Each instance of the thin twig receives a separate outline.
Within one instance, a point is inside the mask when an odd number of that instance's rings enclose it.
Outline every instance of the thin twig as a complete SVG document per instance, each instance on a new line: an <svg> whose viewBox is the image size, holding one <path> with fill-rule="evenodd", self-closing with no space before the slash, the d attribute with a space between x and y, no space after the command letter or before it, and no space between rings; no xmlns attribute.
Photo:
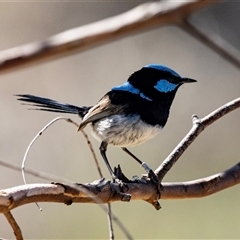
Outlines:
<svg viewBox="0 0 240 240"><path fill-rule="evenodd" d="M33 144L43 133L46 129L56 122L60 120L65 120L65 121L73 123L71 119L64 117L58 117L56 118L51 121L45 126L44 127L44 128L37 133L37 134L32 140L28 146L23 158L22 165L22 173L23 179L25 184L27 184L26 182L24 170L25 166L25 164L29 150L30 150Z"/></svg>
<svg viewBox="0 0 240 240"><path fill-rule="evenodd" d="M95 163L99 174L102 179L103 177L103 176L102 172L100 168L99 162L98 160L92 144L91 141L90 141L88 136L82 128L81 132L86 140L87 143L91 152ZM75 122L70 119L68 119L68 123L69 122L73 124L78 128L79 128L79 125Z"/></svg>
<svg viewBox="0 0 240 240"><path fill-rule="evenodd" d="M26 184L25 173L24 175L25 162L29 151L33 144L37 139L37 138L41 136L46 129L56 122L60 120L64 120L75 125L78 129L79 125L70 118L62 117L57 117L51 121L40 131L38 133L33 139L30 143L25 153L22 164L22 173L24 181L25 185ZM84 131L85 130L81 130L82 133L86 140L92 154L98 170L100 177L103 178L103 175L100 168L99 163L98 161L92 145L87 135ZM108 214L108 218L110 234L111 237L114 237L113 229L111 207L109 202L108 206L108 210L106 210L102 205L101 208ZM46 178L46 177L50 180L51 177L58 182L63 182L64 179L43 173L41 175ZM120 227L120 228L126 236L131 236L129 232L127 230L126 232L126 227L122 228L122 224L118 226ZM39 177L39 173L31 171L31 174L35 174L34 175ZM36 203L40 210L42 210L37 203ZM117 219L116 215L115 217L114 215L114 219ZM120 221L119 219L117 223L121 222ZM100 202L97 203L101 203L101 200ZM113 239L115 238L110 238Z"/></svg>
<svg viewBox="0 0 240 240"><path fill-rule="evenodd" d="M25 173L26 173L33 176L37 177L41 179L44 179L51 182L62 182L70 183L74 182L67 179L54 175L48 173L36 171L31 169L26 169L28 168L24 169ZM11 163L0 160L0 165L7 167L7 168L21 172L22 170L22 168L17 165L15 165Z"/></svg>
<svg viewBox="0 0 240 240"><path fill-rule="evenodd" d="M91 142L88 137L88 135L83 131L85 130L81 130L81 131L85 138L89 147L96 165L100 178L103 178L103 175L100 167L99 162L97 158ZM113 221L111 207L111 203L108 203L107 206L108 209L107 214L108 218L109 232L109 236L110 240L114 240L114 236ZM124 232L125 228L121 230ZM128 235L126 234L125 234L126 236Z"/></svg>
<svg viewBox="0 0 240 240"><path fill-rule="evenodd" d="M82 133L86 140L91 152L97 168L100 178L103 178L103 175L101 170L100 167L99 163L94 150L90 140L89 141L88 135L83 131L85 130L81 130ZM114 240L114 232L112 218L111 203L108 203L107 206L108 225L109 227L109 238L110 240Z"/></svg>
<svg viewBox="0 0 240 240"><path fill-rule="evenodd" d="M45 126L44 127L33 139L28 146L23 158L22 165L22 175L24 183L27 184L26 181L24 169L25 167L25 162L27 158L28 153L31 148L33 144L43 133L46 129L56 122L60 120L65 120L65 121L73 123L73 121L71 119L63 117L58 117L54 119ZM35 203L39 209L41 212L42 210L42 209L36 201Z"/></svg>
<svg viewBox="0 0 240 240"><path fill-rule="evenodd" d="M107 213L108 217L109 233L109 238L110 240L114 240L115 239L114 234L113 223L112 214L111 207L111 203L108 203L107 205L108 211L108 215Z"/></svg>
<svg viewBox="0 0 240 240"><path fill-rule="evenodd" d="M194 115L192 121L193 119L193 123L194 123L191 129L188 133L182 140L168 156L160 165L155 171L155 173L158 177L161 183L164 177L177 161L185 151L191 144L196 138L199 134L204 129L198 120L198 117Z"/></svg>
<svg viewBox="0 0 240 240"><path fill-rule="evenodd" d="M91 152L97 168L98 172L100 177L103 178L103 175L100 167L99 162L97 158L91 142L88 137L88 135L84 132L86 131L82 130L81 131L86 140L88 145Z"/></svg>
<svg viewBox="0 0 240 240"><path fill-rule="evenodd" d="M4 215L8 221L8 222L12 228L15 236L17 240L23 240L23 236L20 228L13 216L10 211L8 211L4 213Z"/></svg>
<svg viewBox="0 0 240 240"><path fill-rule="evenodd" d="M217 109L208 115L201 119L201 124L205 126L203 127L205 128L213 123L222 117L231 112L240 107L240 97L228 103Z"/></svg>

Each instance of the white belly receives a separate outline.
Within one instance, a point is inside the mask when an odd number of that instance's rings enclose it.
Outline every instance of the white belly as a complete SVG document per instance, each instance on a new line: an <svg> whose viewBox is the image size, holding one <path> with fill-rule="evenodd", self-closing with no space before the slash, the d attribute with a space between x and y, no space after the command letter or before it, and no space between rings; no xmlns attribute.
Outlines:
<svg viewBox="0 0 240 240"><path fill-rule="evenodd" d="M104 118L93 125L93 135L97 140L106 142L109 144L122 147L127 147L137 145L142 143L156 136L160 131L162 127L156 126L152 126L140 120L139 116L134 115L126 117L125 115L114 115L109 117Z"/></svg>

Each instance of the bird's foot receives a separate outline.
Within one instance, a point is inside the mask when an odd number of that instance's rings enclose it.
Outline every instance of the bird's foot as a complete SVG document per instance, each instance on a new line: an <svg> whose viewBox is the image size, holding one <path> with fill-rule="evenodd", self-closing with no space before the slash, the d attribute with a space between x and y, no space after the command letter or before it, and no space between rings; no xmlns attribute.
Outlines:
<svg viewBox="0 0 240 240"><path fill-rule="evenodd" d="M113 182L114 184L115 182L118 186L116 190L116 188L114 188L114 195L119 196L121 197L121 201L129 202L131 198L131 194L126 193L129 189L126 183L125 183L114 175L112 176Z"/></svg>
<svg viewBox="0 0 240 240"><path fill-rule="evenodd" d="M119 164L117 167L114 167L114 173L115 177L116 177L120 180L125 183L129 183L132 181L130 180L124 175L120 166Z"/></svg>
<svg viewBox="0 0 240 240"><path fill-rule="evenodd" d="M148 175L149 179L153 182L156 187L157 192L158 196L158 198L159 200L161 196L162 186L159 180L157 175L156 175L152 169L150 169L148 173Z"/></svg>
<svg viewBox="0 0 240 240"><path fill-rule="evenodd" d="M113 182L117 184L119 186L120 190L120 194L124 195L122 201L130 201L131 195L126 193L129 189L129 187L127 185L130 181L122 172L120 165L118 165L118 166L114 168L114 172L112 176Z"/></svg>
<svg viewBox="0 0 240 240"><path fill-rule="evenodd" d="M161 191L162 189L160 181L159 181L158 177L150 167L144 162L142 162L141 166L142 164L142 166L148 174L148 178L153 182L156 187L157 192L158 196L158 199L160 199L161 195Z"/></svg>
<svg viewBox="0 0 240 240"><path fill-rule="evenodd" d="M127 183L125 183L121 178L120 180L117 176L113 175L115 176L112 176L113 182L118 184L120 188L120 190L123 194L124 193L129 190L128 185L127 187Z"/></svg>

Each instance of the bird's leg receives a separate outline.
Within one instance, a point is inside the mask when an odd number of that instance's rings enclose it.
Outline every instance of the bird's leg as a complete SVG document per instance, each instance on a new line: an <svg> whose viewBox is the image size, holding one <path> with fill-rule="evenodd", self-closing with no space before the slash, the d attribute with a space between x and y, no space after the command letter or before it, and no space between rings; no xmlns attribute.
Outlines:
<svg viewBox="0 0 240 240"><path fill-rule="evenodd" d="M113 181L114 182L118 184L121 190L120 189L120 193L122 201L130 201L131 197L131 195L125 193L125 189L129 190L128 189L127 185L115 175L110 165L106 155L107 145L109 145L105 142L102 142L99 149L103 159L112 177Z"/></svg>
<svg viewBox="0 0 240 240"><path fill-rule="evenodd" d="M116 175L115 173L112 169L107 158L106 154L107 146L108 144L106 142L102 142L100 146L100 152L105 163L112 177L113 181L113 182L117 182L118 183L123 187L123 182L124 180L128 180L123 174L121 171L121 169L119 166L116 170ZM121 178L120 176L121 174Z"/></svg>
<svg viewBox="0 0 240 240"><path fill-rule="evenodd" d="M142 161L129 151L126 147L122 147L122 150L128 154L133 158L140 164L142 165L144 163Z"/></svg>
<svg viewBox="0 0 240 240"><path fill-rule="evenodd" d="M146 163L141 161L140 159L130 152L127 148L123 147L122 146L122 150L125 152L138 162L145 170L148 174L148 176L152 182L156 185L157 189L157 191L160 197L160 195L161 185L157 176L154 172Z"/></svg>
<svg viewBox="0 0 240 240"><path fill-rule="evenodd" d="M108 144L106 142L102 142L99 149L100 149L100 152L105 163L112 177L113 181L117 178L112 169L107 158L106 154L107 146Z"/></svg>

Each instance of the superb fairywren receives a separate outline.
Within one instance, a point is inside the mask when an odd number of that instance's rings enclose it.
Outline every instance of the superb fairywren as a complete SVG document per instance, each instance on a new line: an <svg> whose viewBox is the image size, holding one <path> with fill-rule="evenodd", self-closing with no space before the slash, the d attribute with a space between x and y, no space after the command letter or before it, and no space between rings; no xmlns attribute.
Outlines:
<svg viewBox="0 0 240 240"><path fill-rule="evenodd" d="M114 87L100 99L98 103L94 106L76 106L49 99L26 94L24 95L19 95L19 100L31 103L36 106L41 110L64 113L78 114L82 118L82 122L80 123L79 130L83 129L86 125L90 123L92 127L94 137L101 141L100 151L103 158L113 179L117 179L110 165L106 156L106 152L108 144L120 147L146 168L148 166L135 156L126 148L140 144L156 136L165 125L167 121L172 102L178 89L182 84L187 83L196 82L196 80L182 77L177 73L171 69L162 65L153 64L146 66L130 75L126 83L122 85Z"/></svg>

